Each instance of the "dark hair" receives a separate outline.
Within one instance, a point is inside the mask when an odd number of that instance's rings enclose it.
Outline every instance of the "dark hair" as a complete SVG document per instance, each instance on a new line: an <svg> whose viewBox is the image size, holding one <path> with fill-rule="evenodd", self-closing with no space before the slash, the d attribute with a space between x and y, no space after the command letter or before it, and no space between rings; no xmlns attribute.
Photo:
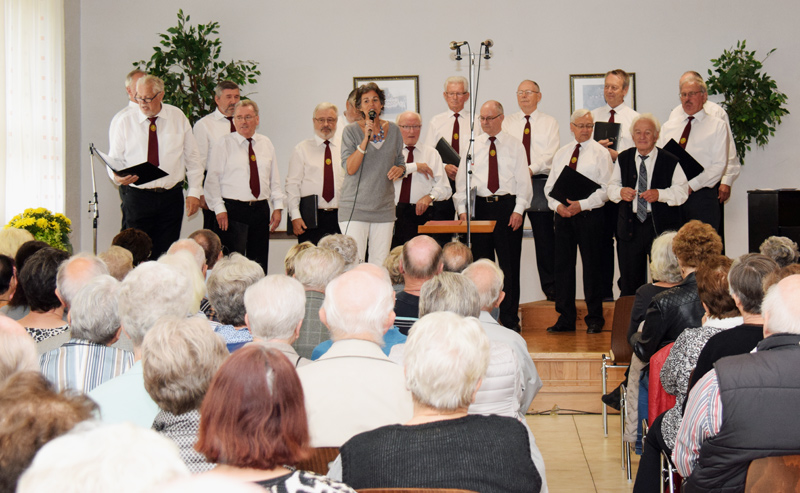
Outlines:
<svg viewBox="0 0 800 493"><path fill-rule="evenodd" d="M682 266L696 268L707 258L712 255L720 255L722 252L723 245L720 237L713 227L698 220L691 220L682 226L673 239L672 245L673 251Z"/></svg>
<svg viewBox="0 0 800 493"><path fill-rule="evenodd" d="M763 286L765 278L770 274L779 269L778 263L771 258L762 254L750 253L742 256L735 260L729 274L729 281L731 290L739 299L745 312L753 314L760 314L763 300L766 293Z"/></svg>
<svg viewBox="0 0 800 493"><path fill-rule="evenodd" d="M369 92L374 91L379 97L382 108L380 113L382 113L385 106L385 94L376 83L372 82L359 86L356 91L356 109L361 110L361 100L363 96ZM366 119L368 117L363 111L362 113Z"/></svg>
<svg viewBox="0 0 800 493"><path fill-rule="evenodd" d="M201 420L195 449L206 456L209 462L230 465L235 467L267 470L282 465L292 466L310 456L309 435L302 386L294 368L285 356L277 350L257 345L244 347L231 355L220 367L211 383L201 406Z"/></svg>
<svg viewBox="0 0 800 493"><path fill-rule="evenodd" d="M212 270L218 259L219 254L222 250L222 246L221 241L218 235L212 231L207 229L202 229L192 233L188 238L192 239L200 245L204 250L207 268Z"/></svg>
<svg viewBox="0 0 800 493"><path fill-rule="evenodd" d="M114 237L111 244L122 247L130 251L133 257L133 266L136 267L141 263L148 260L152 251L152 241L148 234L141 230L133 228L128 228L123 230Z"/></svg>
<svg viewBox="0 0 800 493"><path fill-rule="evenodd" d="M40 250L44 248L49 248L48 244L42 241L33 240L23 243L18 249L14 259L18 275L18 277L27 259ZM24 289L18 281L17 287L13 296L9 303L9 307L26 306L28 304Z"/></svg>
<svg viewBox="0 0 800 493"><path fill-rule="evenodd" d="M615 69L606 73L606 77L609 75L615 75L621 78L623 82L623 88L629 87L629 79L630 77L628 73L621 69Z"/></svg>
<svg viewBox="0 0 800 493"><path fill-rule="evenodd" d="M708 258L698 268L696 274L698 292L700 299L706 306L708 314L718 319L735 317L741 315L729 291L728 280L728 274L733 260L723 255L716 255Z"/></svg>
<svg viewBox="0 0 800 493"><path fill-rule="evenodd" d="M55 293L57 274L60 264L69 258L69 254L62 250L49 247L42 249L29 258L20 272L19 282L24 288L27 302L32 312L46 312L61 306L61 302Z"/></svg>
<svg viewBox="0 0 800 493"><path fill-rule="evenodd" d="M67 391L56 393L43 375L38 372L27 371L12 375L0 389L0 431L0 491L15 491L18 478L29 466L38 450L48 442L68 432L78 423L92 418L93 414L97 409L97 405L85 395Z"/></svg>
<svg viewBox="0 0 800 493"><path fill-rule="evenodd" d="M11 257L4 255L0 255L0 294L5 293L10 289L11 280L13 279L15 263Z"/></svg>

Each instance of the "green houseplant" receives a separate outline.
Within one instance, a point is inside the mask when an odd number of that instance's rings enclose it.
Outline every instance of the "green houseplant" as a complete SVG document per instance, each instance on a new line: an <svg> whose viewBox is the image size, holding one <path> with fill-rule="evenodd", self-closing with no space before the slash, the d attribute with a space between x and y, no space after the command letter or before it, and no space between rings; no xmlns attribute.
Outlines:
<svg viewBox="0 0 800 493"><path fill-rule="evenodd" d="M165 89L164 101L181 109L192 124L214 110L214 88L220 80L230 80L241 86L256 83L261 72L257 69L258 63L251 60L240 60L227 62L220 60L221 42L218 36L219 22L214 22L193 26L189 25L190 16L178 10L178 25L167 29L167 34L160 33L160 45L153 48L154 52L149 61L141 60L132 64L148 73L159 77L164 81Z"/></svg>
<svg viewBox="0 0 800 493"><path fill-rule="evenodd" d="M746 51L746 40L738 41L735 49L725 50L719 58L711 60L715 70L708 69L708 94L721 94L725 99L720 103L728 113L739 160L743 165L745 153L750 150L753 140L760 147L765 146L774 134L776 126L781 123L781 118L790 113L784 106L788 97L779 91L776 83L769 75L761 72L763 61L776 50L770 50L762 61L755 59L755 51Z"/></svg>

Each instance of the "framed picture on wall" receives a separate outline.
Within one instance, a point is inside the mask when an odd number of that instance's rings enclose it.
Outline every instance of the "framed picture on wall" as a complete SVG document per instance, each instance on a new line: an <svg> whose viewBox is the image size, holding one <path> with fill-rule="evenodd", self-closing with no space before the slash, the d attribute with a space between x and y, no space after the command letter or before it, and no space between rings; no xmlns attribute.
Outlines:
<svg viewBox="0 0 800 493"><path fill-rule="evenodd" d="M590 110L598 108L605 105L604 94L604 84L605 74L570 74L570 98L571 104L570 115L577 109L584 108ZM636 94L635 73L629 73L629 90L623 101L636 111Z"/></svg>
<svg viewBox="0 0 800 493"><path fill-rule="evenodd" d="M394 121L399 114L408 111L415 111L419 114L419 76L388 76L366 77L353 77L354 89L366 83L375 82L385 94L386 101L384 107L383 120Z"/></svg>

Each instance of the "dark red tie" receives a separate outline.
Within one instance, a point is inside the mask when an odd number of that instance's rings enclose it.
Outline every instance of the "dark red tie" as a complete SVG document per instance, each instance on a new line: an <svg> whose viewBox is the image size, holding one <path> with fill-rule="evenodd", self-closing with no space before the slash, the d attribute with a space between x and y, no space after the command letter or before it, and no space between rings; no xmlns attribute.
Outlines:
<svg viewBox="0 0 800 493"><path fill-rule="evenodd" d="M158 145L157 128L156 123L157 117L149 117L150 125L149 123L148 142L148 162L156 166L160 166L158 149Z"/></svg>
<svg viewBox="0 0 800 493"><path fill-rule="evenodd" d="M250 186L251 192L257 200L260 194L260 183L258 170L256 156L253 149L253 139L248 137L249 145L249 156L250 178L249 182Z"/></svg>
<svg viewBox="0 0 800 493"><path fill-rule="evenodd" d="M685 149L691 129L692 123L691 123L694 118L693 116L688 116L688 120L686 125L681 136L679 143L680 146Z"/></svg>
<svg viewBox="0 0 800 493"><path fill-rule="evenodd" d="M525 115L526 122L523 133L522 142L526 152L527 161L529 166L531 163L530 151L531 141L531 134L530 115Z"/></svg>
<svg viewBox="0 0 800 493"><path fill-rule="evenodd" d="M487 184L487 188L494 194L499 188L499 179L498 168L497 153L495 143L496 137L488 137L491 142L489 153L489 168Z"/></svg>
<svg viewBox="0 0 800 493"><path fill-rule="evenodd" d="M324 160L324 176L322 196L326 202L331 202L334 197L334 181L332 163L332 154L330 148L330 142L326 139L324 142L326 146Z"/></svg>
<svg viewBox="0 0 800 493"><path fill-rule="evenodd" d="M459 152L459 133L460 131L458 117L459 119L459 113L454 113L454 119L453 132L451 140L451 145L458 154Z"/></svg>
<svg viewBox="0 0 800 493"><path fill-rule="evenodd" d="M581 145L577 144L575 148L569 163L569 167L573 169L574 170L576 169L579 156L579 153Z"/></svg>
<svg viewBox="0 0 800 493"><path fill-rule="evenodd" d="M226 117L228 116L224 117L230 122L230 132L232 133L237 131L233 122L233 117Z"/></svg>
<svg viewBox="0 0 800 493"><path fill-rule="evenodd" d="M608 121L608 123L615 123L615 113L616 113L614 109L611 109L610 112L610 117Z"/></svg>
<svg viewBox="0 0 800 493"><path fill-rule="evenodd" d="M404 178L401 186L401 190L399 199L399 203L410 203L411 181L412 183L413 173L410 173ZM407 163L414 163L413 153L415 146L407 146L408 152Z"/></svg>

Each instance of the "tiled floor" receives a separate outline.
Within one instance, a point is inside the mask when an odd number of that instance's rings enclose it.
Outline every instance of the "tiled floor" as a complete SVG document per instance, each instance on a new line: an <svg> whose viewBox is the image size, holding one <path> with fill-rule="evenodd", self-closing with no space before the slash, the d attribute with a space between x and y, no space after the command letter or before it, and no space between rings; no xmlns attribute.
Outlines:
<svg viewBox="0 0 800 493"><path fill-rule="evenodd" d="M632 491L632 483L628 483L625 473L621 466L619 416L609 415L609 434L606 439L603 434L602 415L538 415L526 417L545 461L547 482L551 493L583 493L590 492L605 493L628 492ZM632 453L632 475L634 479L638 463L638 456Z"/></svg>

